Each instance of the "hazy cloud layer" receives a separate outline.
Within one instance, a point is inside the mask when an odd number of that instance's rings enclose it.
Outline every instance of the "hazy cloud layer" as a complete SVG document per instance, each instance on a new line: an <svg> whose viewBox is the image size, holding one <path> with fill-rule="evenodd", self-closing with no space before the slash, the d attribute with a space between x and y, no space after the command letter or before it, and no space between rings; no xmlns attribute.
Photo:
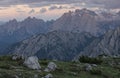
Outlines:
<svg viewBox="0 0 120 78"><path fill-rule="evenodd" d="M29 14L31 14L35 12L35 10L33 9L29 11Z"/></svg>
<svg viewBox="0 0 120 78"><path fill-rule="evenodd" d="M50 6L49 9L50 10L63 9L73 9L74 7L63 6L59 6L53 5L55 6Z"/></svg>
<svg viewBox="0 0 120 78"><path fill-rule="evenodd" d="M87 4L86 6L94 5L95 6L100 5L98 6L102 5L102 7L109 9L115 9L120 8L120 0L0 0L0 6L2 7L6 7L11 5L26 4L30 6L31 7L35 7L48 5L55 4L70 4L79 3L83 2Z"/></svg>
<svg viewBox="0 0 120 78"><path fill-rule="evenodd" d="M41 8L40 11L40 13L44 13L48 11L47 10L46 8Z"/></svg>

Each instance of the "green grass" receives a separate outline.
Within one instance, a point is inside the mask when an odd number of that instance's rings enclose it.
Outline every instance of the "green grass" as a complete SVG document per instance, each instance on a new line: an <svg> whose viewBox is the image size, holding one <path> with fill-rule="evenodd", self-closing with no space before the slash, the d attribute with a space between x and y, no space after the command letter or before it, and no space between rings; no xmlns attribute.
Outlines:
<svg viewBox="0 0 120 78"><path fill-rule="evenodd" d="M85 63L81 63L69 62L55 61L56 65L57 63L58 68L54 72L50 72L54 77L55 78L120 78L120 65L116 65L112 66L107 63L110 62L114 61L117 62L115 63L120 62L120 59L106 58L108 59L102 59L104 60L102 64L98 65L98 66L93 68L93 70L88 72L89 71L85 71L84 67L85 65ZM28 68L23 65L19 65L19 62L17 61L12 61L10 57L8 56L6 56L2 57L4 56L0 57L0 78L15 78L16 74L19 78L34 78L34 75L38 75L38 78L40 78L48 74L49 73L47 73L43 71L47 66L47 64L51 61L49 60L39 60L39 62L42 68L41 72L36 71L38 70L32 70Z"/></svg>

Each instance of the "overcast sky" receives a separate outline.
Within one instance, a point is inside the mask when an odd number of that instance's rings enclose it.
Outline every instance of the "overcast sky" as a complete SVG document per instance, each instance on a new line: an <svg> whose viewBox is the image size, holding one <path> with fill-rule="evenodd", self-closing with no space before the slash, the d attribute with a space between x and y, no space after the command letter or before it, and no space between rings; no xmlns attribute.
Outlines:
<svg viewBox="0 0 120 78"><path fill-rule="evenodd" d="M0 21L8 21L10 19L17 18L15 19L21 20L29 16L40 18L46 20L55 19L61 16L63 13L68 11L71 10L86 8L93 10L108 10L119 11L120 9L120 0L0 0Z"/></svg>

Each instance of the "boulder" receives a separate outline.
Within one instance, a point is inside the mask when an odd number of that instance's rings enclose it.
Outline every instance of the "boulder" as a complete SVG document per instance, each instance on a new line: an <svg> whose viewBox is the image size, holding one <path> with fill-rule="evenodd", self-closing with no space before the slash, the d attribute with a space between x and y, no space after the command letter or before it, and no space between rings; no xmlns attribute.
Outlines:
<svg viewBox="0 0 120 78"><path fill-rule="evenodd" d="M92 70L92 66L89 64L85 64L85 70L88 71Z"/></svg>
<svg viewBox="0 0 120 78"><path fill-rule="evenodd" d="M47 65L47 69L46 67L44 71L48 72L53 71L55 71L57 67L57 65L53 62L49 62L48 67Z"/></svg>
<svg viewBox="0 0 120 78"><path fill-rule="evenodd" d="M17 55L13 55L15 56L12 56L12 60L18 60L23 59L19 56Z"/></svg>
<svg viewBox="0 0 120 78"><path fill-rule="evenodd" d="M13 56L12 59L13 60L17 60L18 57L17 56Z"/></svg>
<svg viewBox="0 0 120 78"><path fill-rule="evenodd" d="M38 75L36 74L35 73L34 78L38 78Z"/></svg>
<svg viewBox="0 0 120 78"><path fill-rule="evenodd" d="M49 74L44 77L41 78L53 78L53 75L51 74Z"/></svg>
<svg viewBox="0 0 120 78"><path fill-rule="evenodd" d="M14 75L14 78L20 78L16 75Z"/></svg>
<svg viewBox="0 0 120 78"><path fill-rule="evenodd" d="M30 56L32 57L28 57L26 60L25 58L24 65L31 69L37 69L37 70L41 69L41 67L38 61L38 58L35 56Z"/></svg>
<svg viewBox="0 0 120 78"><path fill-rule="evenodd" d="M93 67L97 67L97 65L96 64L92 64Z"/></svg>

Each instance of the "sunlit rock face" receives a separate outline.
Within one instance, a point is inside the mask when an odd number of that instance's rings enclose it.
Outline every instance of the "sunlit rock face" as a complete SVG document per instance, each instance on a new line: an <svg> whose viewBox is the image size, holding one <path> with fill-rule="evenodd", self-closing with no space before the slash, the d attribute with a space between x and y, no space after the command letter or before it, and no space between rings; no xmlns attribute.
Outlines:
<svg viewBox="0 0 120 78"><path fill-rule="evenodd" d="M120 18L119 18L120 16L118 14L114 14L105 12L96 13L96 12L83 8L85 9L80 10L78 9L74 11L76 12L69 11L68 13L64 13L63 16L62 16L58 19L56 21L53 25L51 29L51 31L55 30L68 31L77 32L81 32L85 31L86 32L90 32L92 34L97 36L103 34L108 30L112 28L116 28L114 27L116 23L116 26L119 26L120 25L119 21L120 23Z"/></svg>

